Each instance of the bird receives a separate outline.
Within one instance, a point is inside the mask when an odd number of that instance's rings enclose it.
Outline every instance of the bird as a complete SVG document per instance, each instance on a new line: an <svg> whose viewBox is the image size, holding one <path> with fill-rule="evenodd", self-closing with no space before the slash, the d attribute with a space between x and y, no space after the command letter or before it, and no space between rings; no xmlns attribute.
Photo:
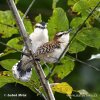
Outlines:
<svg viewBox="0 0 100 100"><path fill-rule="evenodd" d="M31 77L32 73L32 63L30 62L26 64L26 61L27 63L30 59L28 56L24 55L22 55L20 60L12 67L12 72L14 77L19 80L21 81L25 81L23 82L28 81L29 81ZM36 52L38 47L45 43L49 41L49 39L47 25L45 22L41 22L36 24L33 32L29 35L29 39L31 40L32 47L32 51L35 53ZM26 48L24 45L23 50L23 52L26 53L28 53Z"/></svg>
<svg viewBox="0 0 100 100"><path fill-rule="evenodd" d="M68 45L70 37L69 32L70 34L71 29L67 30L69 31L64 31L56 33L53 39L54 40L48 41L50 42L45 43L39 47L38 46L37 50L35 54L35 58L36 60L40 60L47 63L56 63L57 62L59 57L60 57L61 54L64 50L66 46L67 45ZM69 50L67 49L65 53Z"/></svg>

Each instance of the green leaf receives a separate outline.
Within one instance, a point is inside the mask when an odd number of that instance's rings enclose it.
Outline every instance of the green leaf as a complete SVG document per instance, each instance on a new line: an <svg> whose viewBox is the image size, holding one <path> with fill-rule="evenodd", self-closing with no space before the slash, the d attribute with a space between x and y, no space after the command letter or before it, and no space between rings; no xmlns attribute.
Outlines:
<svg viewBox="0 0 100 100"><path fill-rule="evenodd" d="M81 17L85 17L88 16L89 11L92 7L92 9L96 6L99 1L100 0L88 0L90 1L84 0L77 0L79 1L75 3L72 9L73 9L73 11L77 12L83 16ZM70 1L72 0L68 0Z"/></svg>
<svg viewBox="0 0 100 100"><path fill-rule="evenodd" d="M32 75L31 80L35 80L34 81L39 89L40 86L40 83L37 73L34 68L34 66L32 70Z"/></svg>
<svg viewBox="0 0 100 100"><path fill-rule="evenodd" d="M6 10L8 11L0 11L0 23L3 23L9 25L13 25L11 26L15 25L15 21L12 14L10 10Z"/></svg>
<svg viewBox="0 0 100 100"><path fill-rule="evenodd" d="M80 17L77 17L73 18L70 24L70 26L74 28L74 29L79 27L83 22L83 19Z"/></svg>
<svg viewBox="0 0 100 100"><path fill-rule="evenodd" d="M56 5L59 0L53 0L52 7L53 9L56 8Z"/></svg>
<svg viewBox="0 0 100 100"><path fill-rule="evenodd" d="M68 4L69 6L73 5L80 0L68 0Z"/></svg>
<svg viewBox="0 0 100 100"><path fill-rule="evenodd" d="M12 36L14 34L18 34L18 33L17 29L13 28L14 27L9 27L5 25L1 25L0 23L0 34L2 38L8 38Z"/></svg>
<svg viewBox="0 0 100 100"><path fill-rule="evenodd" d="M80 33L78 34L76 38L78 38L76 39L82 42L82 43L88 46L97 48L98 50L100 47L100 29L93 27L95 28L85 29L87 28L82 29Z"/></svg>
<svg viewBox="0 0 100 100"><path fill-rule="evenodd" d="M15 0L15 4L17 4L19 1L20 0Z"/></svg>
<svg viewBox="0 0 100 100"><path fill-rule="evenodd" d="M82 16L87 17L88 13L88 11L87 11L89 8L87 0L82 0L78 1L78 2L74 4L73 9L73 11L78 12L80 14L81 12Z"/></svg>
<svg viewBox="0 0 100 100"><path fill-rule="evenodd" d="M5 84L15 82L12 76L10 71L2 71L4 72L0 72L0 87L4 86Z"/></svg>
<svg viewBox="0 0 100 100"><path fill-rule="evenodd" d="M55 70L54 71L51 76L51 77L55 77L56 74L58 78L62 79L70 73L71 73L74 67L74 62L71 60L72 59L66 56L61 60L61 64L57 65L56 66Z"/></svg>
<svg viewBox="0 0 100 100"><path fill-rule="evenodd" d="M100 95L98 91L97 93L92 93L88 95L90 95L92 100L99 100L100 99Z"/></svg>
<svg viewBox="0 0 100 100"><path fill-rule="evenodd" d="M89 0L88 2L88 6L93 7L95 7L98 2L100 2L100 0ZM99 6L100 8L100 5Z"/></svg>
<svg viewBox="0 0 100 100"><path fill-rule="evenodd" d="M16 82L17 83L22 84L22 85L27 87L34 92L36 92L34 88L34 87L37 88L38 88L37 85L38 84L34 82L34 78L32 81L32 79L28 82L22 82L20 81L15 79L10 71L3 71L0 75L0 87L1 87L8 83L12 83Z"/></svg>
<svg viewBox="0 0 100 100"><path fill-rule="evenodd" d="M15 59L8 59L0 61L0 65L4 68L8 70L11 70L14 64L15 64L19 61Z"/></svg>
<svg viewBox="0 0 100 100"><path fill-rule="evenodd" d="M23 42L21 38L14 38L12 39L7 42L7 46L8 45L12 47L17 49L18 50L22 50L23 44L22 46ZM8 48L9 51L9 49L8 47L6 50L6 52Z"/></svg>
<svg viewBox="0 0 100 100"><path fill-rule="evenodd" d="M0 65L4 68L8 70L11 70L13 65L17 62L18 62L19 56L20 58L20 53L16 52L15 50L11 49L8 47L3 51L5 52L0 55ZM23 48L21 41L23 41L19 38L14 38L10 40L9 40L7 44L8 45L18 50L22 50L22 46Z"/></svg>
<svg viewBox="0 0 100 100"><path fill-rule="evenodd" d="M12 36L14 34L18 34L18 30L16 26L15 28L16 23L14 18L11 12L12 11L7 10L9 11L0 11L0 33L3 39L4 38L8 38ZM24 22L26 29L28 32L29 33L30 33L34 30L33 29L32 25L29 19L25 19ZM23 15L23 14L20 10L19 12L22 17Z"/></svg>
<svg viewBox="0 0 100 100"><path fill-rule="evenodd" d="M71 44L69 50L70 53L77 53L83 51L84 51L87 46L93 47L99 49L100 47L100 36L99 32L100 34L100 29L96 28L91 28L87 29L89 28L85 28L83 29L78 33L76 37Z"/></svg>
<svg viewBox="0 0 100 100"><path fill-rule="evenodd" d="M10 37L14 34L18 34L18 31L16 27L14 27L15 23L15 21L12 15L11 11L7 10L9 11L0 11L0 33L2 37L2 38L6 38Z"/></svg>
<svg viewBox="0 0 100 100"><path fill-rule="evenodd" d="M32 32L33 32L33 27L31 22L30 19L26 18L25 20L24 18L24 24L26 29L28 33L28 34ZM22 18L24 15L19 9L19 13Z"/></svg>
<svg viewBox="0 0 100 100"><path fill-rule="evenodd" d="M48 22L48 29L50 36L50 37L54 37L54 36L57 32L64 31L68 30L69 26L69 24L66 14L62 8L56 8L53 10L53 14Z"/></svg>
<svg viewBox="0 0 100 100"><path fill-rule="evenodd" d="M0 82L0 88L7 84L8 83L3 82Z"/></svg>
<svg viewBox="0 0 100 100"><path fill-rule="evenodd" d="M75 38L71 44L69 48L68 52L73 53L77 53L83 51L84 51L87 46L83 43Z"/></svg>
<svg viewBox="0 0 100 100"><path fill-rule="evenodd" d="M36 18L35 16L35 19L36 23L41 22L42 22L42 17L40 13Z"/></svg>
<svg viewBox="0 0 100 100"><path fill-rule="evenodd" d="M10 50L6 52L5 52L0 55L0 61L8 59L20 59L21 53L19 53L13 50L14 51Z"/></svg>
<svg viewBox="0 0 100 100"><path fill-rule="evenodd" d="M28 33L29 34L33 32L33 27L31 21L29 19L25 19L27 20L24 20L24 24L26 29Z"/></svg>

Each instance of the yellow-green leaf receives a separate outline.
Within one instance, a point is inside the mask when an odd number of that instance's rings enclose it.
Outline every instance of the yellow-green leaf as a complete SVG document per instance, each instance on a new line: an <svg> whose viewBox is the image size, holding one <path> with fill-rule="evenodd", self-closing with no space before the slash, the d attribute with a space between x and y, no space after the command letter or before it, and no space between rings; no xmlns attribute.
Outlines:
<svg viewBox="0 0 100 100"><path fill-rule="evenodd" d="M38 24L38 22L42 22L42 17L40 13L39 15L35 17L35 20Z"/></svg>
<svg viewBox="0 0 100 100"><path fill-rule="evenodd" d="M52 90L56 92L63 93L61 94L66 94L70 96L72 93L73 89L68 83L64 82L60 83L54 83L52 87Z"/></svg>
<svg viewBox="0 0 100 100"><path fill-rule="evenodd" d="M4 68L8 70L11 70L14 64L15 64L19 61L16 59L7 59L0 61L0 65Z"/></svg>
<svg viewBox="0 0 100 100"><path fill-rule="evenodd" d="M0 87L1 87L8 83L12 83L16 82L17 83L22 84L22 85L27 87L34 92L36 92L34 88L34 87L37 88L36 85L37 87L37 83L33 82L35 81L31 79L29 82L22 82L18 80L16 80L13 76L11 71L2 71L4 72L0 72L1 73L0 76Z"/></svg>
<svg viewBox="0 0 100 100"><path fill-rule="evenodd" d="M56 65L56 67L54 71L51 76L54 77L55 77L56 74L58 78L62 79L68 75L70 73L71 73L74 68L74 63L71 58L65 56L61 61L61 64Z"/></svg>

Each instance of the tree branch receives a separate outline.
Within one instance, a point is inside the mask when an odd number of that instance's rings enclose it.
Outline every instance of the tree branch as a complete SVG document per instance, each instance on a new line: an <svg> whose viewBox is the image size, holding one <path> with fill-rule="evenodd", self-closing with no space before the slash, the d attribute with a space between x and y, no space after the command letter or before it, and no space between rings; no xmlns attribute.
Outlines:
<svg viewBox="0 0 100 100"><path fill-rule="evenodd" d="M21 36L22 36L27 50L30 54L30 56L28 56L34 60L32 62L37 73L40 80L41 84L42 85L46 95L46 99L49 100L55 100L54 96L49 83L45 78L45 75L43 70L40 64L40 62L35 61L34 58L34 51L33 53L31 43L29 39L25 28L22 20L19 14L15 4L13 0L7 0L10 8L18 25L20 32Z"/></svg>
<svg viewBox="0 0 100 100"><path fill-rule="evenodd" d="M89 67L95 69L96 71L100 71L100 69L90 64L86 63L85 62L80 60L80 59L75 58L67 54L67 56L68 56L74 60L76 60L78 62L88 66Z"/></svg>
<svg viewBox="0 0 100 100"><path fill-rule="evenodd" d="M23 17L22 18L23 21L24 19L28 13L33 4L34 4L35 0L33 0L26 11Z"/></svg>
<svg viewBox="0 0 100 100"><path fill-rule="evenodd" d="M5 46L15 51L22 53L23 55L30 56L28 54L16 49L2 42L0 42L0 44Z"/></svg>

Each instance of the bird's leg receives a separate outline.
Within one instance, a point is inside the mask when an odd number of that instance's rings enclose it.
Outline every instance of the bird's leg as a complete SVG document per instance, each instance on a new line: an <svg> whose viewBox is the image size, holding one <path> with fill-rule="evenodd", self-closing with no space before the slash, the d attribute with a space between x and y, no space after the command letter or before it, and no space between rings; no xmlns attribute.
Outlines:
<svg viewBox="0 0 100 100"><path fill-rule="evenodd" d="M50 68L45 61L44 64L47 68L49 72L50 73L51 73L51 69Z"/></svg>
<svg viewBox="0 0 100 100"><path fill-rule="evenodd" d="M23 65L24 66L33 61L33 59L29 59L31 60L27 60Z"/></svg>
<svg viewBox="0 0 100 100"><path fill-rule="evenodd" d="M59 62L58 63L58 59L53 57L56 61L53 65L53 66L49 73L46 77L47 81L50 77L50 76L53 72L56 66Z"/></svg>
<svg viewBox="0 0 100 100"><path fill-rule="evenodd" d="M47 81L50 77L50 76L53 72L56 66L56 63L54 63L52 68L48 75L46 77Z"/></svg>

